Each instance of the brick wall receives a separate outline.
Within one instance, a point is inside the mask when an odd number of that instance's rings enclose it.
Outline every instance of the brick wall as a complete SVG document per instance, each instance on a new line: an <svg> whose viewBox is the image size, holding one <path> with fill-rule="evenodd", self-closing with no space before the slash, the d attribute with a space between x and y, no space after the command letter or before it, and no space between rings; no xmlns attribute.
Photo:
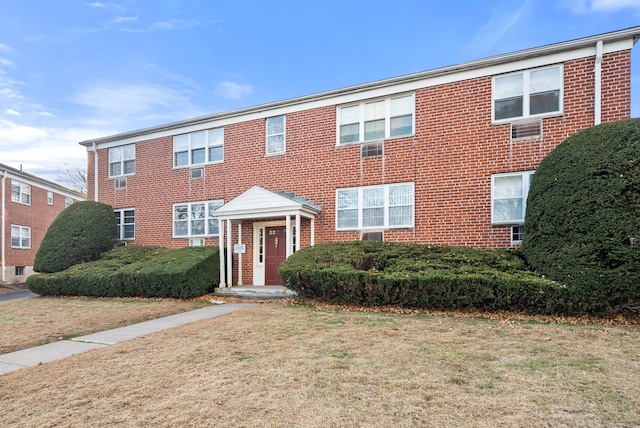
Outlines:
<svg viewBox="0 0 640 428"><path fill-rule="evenodd" d="M542 119L542 138L511 141L509 124L491 124L492 77L483 77L415 90L415 135L384 141L384 157L361 159L359 145L336 146L336 105L286 114L286 154L265 156L266 119L252 120L225 126L224 163L205 166L205 179L190 180L188 168L173 169L172 137L137 142L136 147L136 174L128 178L128 188L116 191L108 175L108 149L99 150L99 199L117 208L136 208L136 245L187 246L187 239L172 239L172 205L176 203L222 199L227 203L255 184L272 191L282 190L291 191L323 207L315 223L316 243L359 239L360 232L336 232L335 227L335 191L339 188L403 182L415 182L415 228L384 231L385 240L483 247L505 247L511 245L509 226L491 226L491 174L533 170L552 149L567 137L594 124L594 57L564 62L564 115ZM630 50L604 55L602 70L602 122L630 117ZM248 251L243 257L245 283L250 283L252 274L252 225L248 222L243 227L243 239ZM89 168L89 195L93 194L93 169ZM217 238L207 238L206 245L217 245ZM93 154L89 152L89 165L93 165ZM308 231L304 238L303 246L308 244ZM237 237L235 225L233 239L235 244ZM308 221L302 228L308 230Z"/></svg>
<svg viewBox="0 0 640 428"><path fill-rule="evenodd" d="M10 282L21 282L31 273L37 251L49 226L57 216L65 207L65 196L53 190L53 205L48 204L47 195L48 189L30 184L30 205L15 202L11 201L11 178L7 178L5 186L5 207L6 211L5 232L5 281ZM11 225L31 227L30 249L11 248ZM16 265L25 267L25 277L18 277L14 275Z"/></svg>

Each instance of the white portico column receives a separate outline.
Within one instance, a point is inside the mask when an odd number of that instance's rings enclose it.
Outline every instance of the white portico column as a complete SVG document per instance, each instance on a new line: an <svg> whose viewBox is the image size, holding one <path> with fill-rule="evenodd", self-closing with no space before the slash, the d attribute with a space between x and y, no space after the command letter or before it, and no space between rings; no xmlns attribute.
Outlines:
<svg viewBox="0 0 640 428"><path fill-rule="evenodd" d="M240 251L238 254L238 279L237 283L238 287L243 285L242 272L242 259L243 255ZM241 222L239 223L238 224L238 244L242 244L242 222Z"/></svg>
<svg viewBox="0 0 640 428"><path fill-rule="evenodd" d="M232 278L232 258L233 254L232 249L232 224L230 219L228 219L226 224L227 230L226 234L227 240L227 287L231 288L233 283Z"/></svg>
<svg viewBox="0 0 640 428"><path fill-rule="evenodd" d="M292 234L291 233L291 215L286 215L286 258L288 258L291 254L291 243L292 245L291 238Z"/></svg>
<svg viewBox="0 0 640 428"><path fill-rule="evenodd" d="M224 221L219 219L219 249L220 275L220 279L219 288L226 288L225 279L225 270L224 247Z"/></svg>
<svg viewBox="0 0 640 428"><path fill-rule="evenodd" d="M293 249L294 252L299 250L300 248L301 239L300 241L301 233L301 218L300 214L296 214L295 222L296 226L296 241L295 239L296 245Z"/></svg>

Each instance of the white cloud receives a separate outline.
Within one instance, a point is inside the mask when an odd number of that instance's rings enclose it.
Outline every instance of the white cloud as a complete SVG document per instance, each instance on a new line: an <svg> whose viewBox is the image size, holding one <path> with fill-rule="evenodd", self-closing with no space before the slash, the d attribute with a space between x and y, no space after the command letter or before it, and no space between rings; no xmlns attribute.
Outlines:
<svg viewBox="0 0 640 428"><path fill-rule="evenodd" d="M20 93L10 88L3 88L5 89L0 89L0 96L4 96L11 99L23 99L24 97L19 94Z"/></svg>
<svg viewBox="0 0 640 428"><path fill-rule="evenodd" d="M57 181L59 172L64 169L65 164L75 167L85 168L87 164L86 149L78 144L78 142L116 133L116 131L107 131L89 128L40 128L0 119L0 153L2 153L2 163L18 168L22 165L25 171L52 181Z"/></svg>
<svg viewBox="0 0 640 428"><path fill-rule="evenodd" d="M517 24L527 18L531 13L534 7L532 0L522 0L524 1L510 2L507 4L501 2L496 6L491 6L492 14L491 19L477 32L471 41L467 46L480 51L486 51L490 49L503 39L506 33Z"/></svg>
<svg viewBox="0 0 640 428"><path fill-rule="evenodd" d="M5 58L0 58L0 65L7 66L15 67L15 64L9 60Z"/></svg>
<svg viewBox="0 0 640 428"><path fill-rule="evenodd" d="M138 20L138 17L118 17L110 21L112 23L117 23L115 24L121 23L125 23L134 22Z"/></svg>
<svg viewBox="0 0 640 428"><path fill-rule="evenodd" d="M603 10L610 11L626 8L636 8L640 9L640 1L636 0L593 0L591 8L595 11L599 11Z"/></svg>
<svg viewBox="0 0 640 428"><path fill-rule="evenodd" d="M574 13L579 14L602 12L612 12L627 8L633 8L640 9L640 1L636 0L562 0L558 3L561 8L565 8L570 10Z"/></svg>
<svg viewBox="0 0 640 428"><path fill-rule="evenodd" d="M95 3L84 3L85 5L96 9L99 8L105 8L106 6L106 4L98 2L93 2Z"/></svg>
<svg viewBox="0 0 640 428"><path fill-rule="evenodd" d="M12 53L13 51L13 49L7 45L1 44L0 42L0 52L5 53Z"/></svg>
<svg viewBox="0 0 640 428"><path fill-rule="evenodd" d="M204 114L201 109L193 103L189 97L192 91L180 86L173 87L165 85L148 83L134 84L127 84L115 82L102 82L71 96L68 101L90 108L84 110L88 118L78 119L84 123L91 123L97 126L104 124L119 124L116 126L127 128L149 126L168 121L175 121L198 116Z"/></svg>
<svg viewBox="0 0 640 428"><path fill-rule="evenodd" d="M21 113L15 110L11 109L7 109L5 112L10 115L20 116L21 114Z"/></svg>
<svg viewBox="0 0 640 428"><path fill-rule="evenodd" d="M229 81L219 82L216 86L216 94L229 99L239 99L245 97L249 95L253 92L253 87L250 86Z"/></svg>

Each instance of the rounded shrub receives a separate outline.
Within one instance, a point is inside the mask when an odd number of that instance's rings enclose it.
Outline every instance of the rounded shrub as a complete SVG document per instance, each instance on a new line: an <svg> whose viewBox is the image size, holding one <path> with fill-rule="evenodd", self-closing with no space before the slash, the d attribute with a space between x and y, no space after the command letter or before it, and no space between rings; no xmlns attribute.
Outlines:
<svg viewBox="0 0 640 428"><path fill-rule="evenodd" d="M526 230L521 249L530 266L538 272L566 285L576 312L597 312L622 306L632 306L640 303L640 118L597 125L573 135L560 144L542 161L531 182L525 220Z"/></svg>
<svg viewBox="0 0 640 428"><path fill-rule="evenodd" d="M61 212L52 223L46 233L36 255L34 263L34 270L38 272L49 273L62 271L76 264L98 259L101 253L112 248L117 226L113 210L110 205L92 201L81 201L71 205Z"/></svg>

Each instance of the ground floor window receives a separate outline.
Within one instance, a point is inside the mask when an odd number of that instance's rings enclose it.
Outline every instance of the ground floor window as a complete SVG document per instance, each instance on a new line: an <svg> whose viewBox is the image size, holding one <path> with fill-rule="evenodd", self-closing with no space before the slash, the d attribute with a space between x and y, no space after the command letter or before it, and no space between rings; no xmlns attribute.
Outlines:
<svg viewBox="0 0 640 428"><path fill-rule="evenodd" d="M524 223L526 208L526 203L531 179L535 171L501 174L492 175L491 182L492 201L491 210L491 220L492 224L515 225L520 225Z"/></svg>
<svg viewBox="0 0 640 428"><path fill-rule="evenodd" d="M511 237L512 244L518 244L522 243L523 237L525 232L525 228L524 225L517 225L511 227L511 233L512 239Z"/></svg>
<svg viewBox="0 0 640 428"><path fill-rule="evenodd" d="M184 238L203 236L219 236L219 223L217 218L214 214L215 210L223 205L223 200L216 201L209 201L188 203L176 204L173 207L173 237L186 237Z"/></svg>
<svg viewBox="0 0 640 428"><path fill-rule="evenodd" d="M11 227L11 247L13 248L30 249L30 237L31 231L30 227L13 225Z"/></svg>
<svg viewBox="0 0 640 428"><path fill-rule="evenodd" d="M23 266L15 266L15 276L24 276L24 271L25 267Z"/></svg>
<svg viewBox="0 0 640 428"><path fill-rule="evenodd" d="M115 239L120 240L130 240L135 238L135 209L120 209L113 212L115 216L117 225L117 230Z"/></svg>
<svg viewBox="0 0 640 428"><path fill-rule="evenodd" d="M414 227L414 183L401 183L397 184L340 189L336 190L336 230L355 230L405 228Z"/></svg>

